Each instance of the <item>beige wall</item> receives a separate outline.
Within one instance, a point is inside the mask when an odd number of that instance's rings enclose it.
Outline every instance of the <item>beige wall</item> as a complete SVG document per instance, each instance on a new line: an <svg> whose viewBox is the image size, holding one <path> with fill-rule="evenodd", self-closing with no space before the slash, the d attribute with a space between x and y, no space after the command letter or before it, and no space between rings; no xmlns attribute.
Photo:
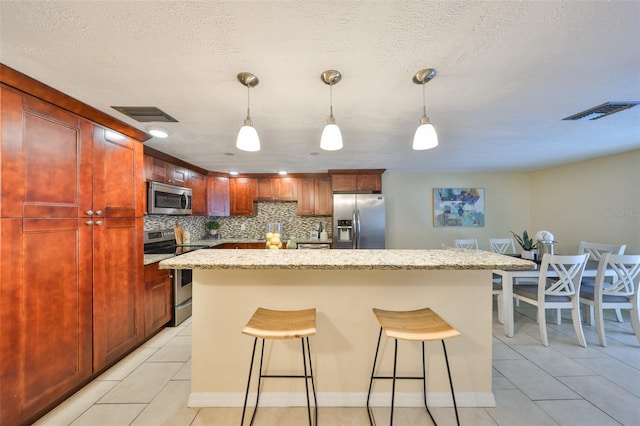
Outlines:
<svg viewBox="0 0 640 426"><path fill-rule="evenodd" d="M640 150L634 151L537 171L530 174L531 229L549 229L557 239L557 253L576 253L580 240L607 243L627 243L626 254L640 254Z"/></svg>
<svg viewBox="0 0 640 426"><path fill-rule="evenodd" d="M434 174L418 174L384 173L383 178L383 185L386 202L387 248L422 248L426 249L441 248L442 243L451 247L455 238L477 238L481 249L489 249L489 238L502 238L510 236L509 230L519 233L529 225L529 173ZM432 191L433 187L470 187L485 188L485 227L432 227Z"/></svg>
<svg viewBox="0 0 640 426"><path fill-rule="evenodd" d="M627 253L640 253L640 149L629 152L528 173L422 174L384 173L383 180L387 218L387 248L440 248L442 244L451 246L455 238L477 238L481 249L488 249L488 238L510 236L509 231L520 232L525 229L533 233L541 229L550 230L558 241L556 248L557 253L571 253L576 251L580 240L628 244ZM437 228L432 226L432 191L433 187L476 187L485 189L485 208L486 222L484 227L465 227Z"/></svg>

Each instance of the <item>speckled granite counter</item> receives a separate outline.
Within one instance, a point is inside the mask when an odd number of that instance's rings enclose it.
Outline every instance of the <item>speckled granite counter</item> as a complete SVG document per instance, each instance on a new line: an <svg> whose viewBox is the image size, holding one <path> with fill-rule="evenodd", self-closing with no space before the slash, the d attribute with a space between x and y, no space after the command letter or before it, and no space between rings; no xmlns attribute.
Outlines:
<svg viewBox="0 0 640 426"><path fill-rule="evenodd" d="M460 332L461 336L448 340L447 345L458 406L488 407L496 405L492 390L492 268L532 269L532 262L482 251L452 250L200 250L160 262L162 268L193 269L192 362L189 407L242 406L253 339L240 332L257 307L291 310L312 307L317 308L317 334L310 339L320 406L365 406L371 365L379 328L371 309L375 307L402 310L430 307ZM439 342L427 343L428 363L428 397L432 406L451 406L447 375ZM261 405L306 405L303 381L271 380L261 396ZM270 370L298 374L300 358L298 341L266 342ZM419 345L402 342L402 355L402 373L416 375L421 368ZM396 405L422 406L421 384L417 381L402 381L402 391L396 397ZM373 406L390 404L389 387L381 385L375 389L371 402ZM393 356L392 344L386 343L380 357L384 375Z"/></svg>
<svg viewBox="0 0 640 426"><path fill-rule="evenodd" d="M310 251L294 250L236 250L222 251L200 250L166 260L160 263L160 268L169 269L267 269L326 270L410 270L418 269L433 270L480 270L503 269L520 270L533 269L534 263L516 258L479 250L314 250Z"/></svg>

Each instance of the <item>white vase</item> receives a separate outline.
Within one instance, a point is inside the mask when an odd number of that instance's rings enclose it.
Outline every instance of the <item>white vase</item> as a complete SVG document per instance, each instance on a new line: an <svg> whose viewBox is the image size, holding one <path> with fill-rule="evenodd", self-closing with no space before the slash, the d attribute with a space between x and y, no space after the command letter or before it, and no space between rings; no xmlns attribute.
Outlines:
<svg viewBox="0 0 640 426"><path fill-rule="evenodd" d="M531 260L535 260L535 251L531 250L525 250L521 251L521 258L524 259Z"/></svg>

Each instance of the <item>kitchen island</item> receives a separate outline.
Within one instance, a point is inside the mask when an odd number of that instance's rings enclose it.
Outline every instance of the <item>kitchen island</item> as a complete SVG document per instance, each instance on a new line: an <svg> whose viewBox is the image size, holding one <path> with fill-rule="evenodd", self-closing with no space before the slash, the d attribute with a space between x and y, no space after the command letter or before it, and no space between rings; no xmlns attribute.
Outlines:
<svg viewBox="0 0 640 426"><path fill-rule="evenodd" d="M310 339L319 406L364 406L379 327L371 310L375 307L396 310L405 310L430 307L461 332L461 336L451 339L447 343L458 406L486 407L495 405L492 388L492 269L533 269L533 262L479 250L211 250L204 249L162 261L160 269L193 269L193 299L191 389L189 407L242 406L253 340L240 332L257 307L276 309L300 309L312 307L317 308L317 334ZM428 402L434 406L452 406L441 344L431 341L427 346ZM298 373L302 369L299 340L294 339L266 345L265 354L272 374ZM306 405L302 380L268 380L264 383L261 405L284 406ZM419 344L399 342L401 360L398 375L416 375L421 371ZM422 406L420 381L400 381L395 402L400 406ZM377 383L372 394L372 405L389 405L390 383ZM386 342L379 362L385 374L390 372L393 345Z"/></svg>

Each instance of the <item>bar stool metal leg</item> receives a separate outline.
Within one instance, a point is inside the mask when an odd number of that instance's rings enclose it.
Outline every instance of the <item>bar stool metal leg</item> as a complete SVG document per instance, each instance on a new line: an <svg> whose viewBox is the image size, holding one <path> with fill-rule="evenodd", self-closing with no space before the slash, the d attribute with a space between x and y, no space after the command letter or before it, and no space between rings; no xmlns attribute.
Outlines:
<svg viewBox="0 0 640 426"><path fill-rule="evenodd" d="M242 415L241 422L241 426L244 424L244 421L247 403L250 386L252 373L253 364L254 364L255 353L257 342L257 338L254 338L254 340L251 360L250 362L250 366L248 378L244 402Z"/></svg>
<svg viewBox="0 0 640 426"><path fill-rule="evenodd" d="M458 412L453 385L451 375L445 343L444 340L441 340L445 357L445 360L447 368L448 375L450 386L453 402L456 419L456 422L458 426L460 425Z"/></svg>
<svg viewBox="0 0 640 426"><path fill-rule="evenodd" d="M375 376L375 372L377 360L383 329L381 326L379 334L378 340L374 357L372 372L370 380L369 388L368 392L366 405L370 422L370 425L374 426L374 422L370 405L370 397L372 389L373 381Z"/></svg>
<svg viewBox="0 0 640 426"><path fill-rule="evenodd" d="M310 347L308 336L307 338L302 339L303 343L303 357L304 355L304 343L306 339L307 354L309 361L309 375L311 382L314 401L314 405L315 409L314 417L315 425L317 425L318 408L317 402L317 398L312 365ZM310 411L310 406L308 397L307 395L308 410ZM307 376L305 378L305 385L307 382ZM306 370L304 375L306 376ZM309 421L311 425L311 420L309 420ZM307 394L308 396L308 389Z"/></svg>
<svg viewBox="0 0 640 426"><path fill-rule="evenodd" d="M425 345L425 341L421 342L422 350L423 377L423 394L424 402L426 410L434 425L438 425L437 424L427 404L426 383L426 366Z"/></svg>

